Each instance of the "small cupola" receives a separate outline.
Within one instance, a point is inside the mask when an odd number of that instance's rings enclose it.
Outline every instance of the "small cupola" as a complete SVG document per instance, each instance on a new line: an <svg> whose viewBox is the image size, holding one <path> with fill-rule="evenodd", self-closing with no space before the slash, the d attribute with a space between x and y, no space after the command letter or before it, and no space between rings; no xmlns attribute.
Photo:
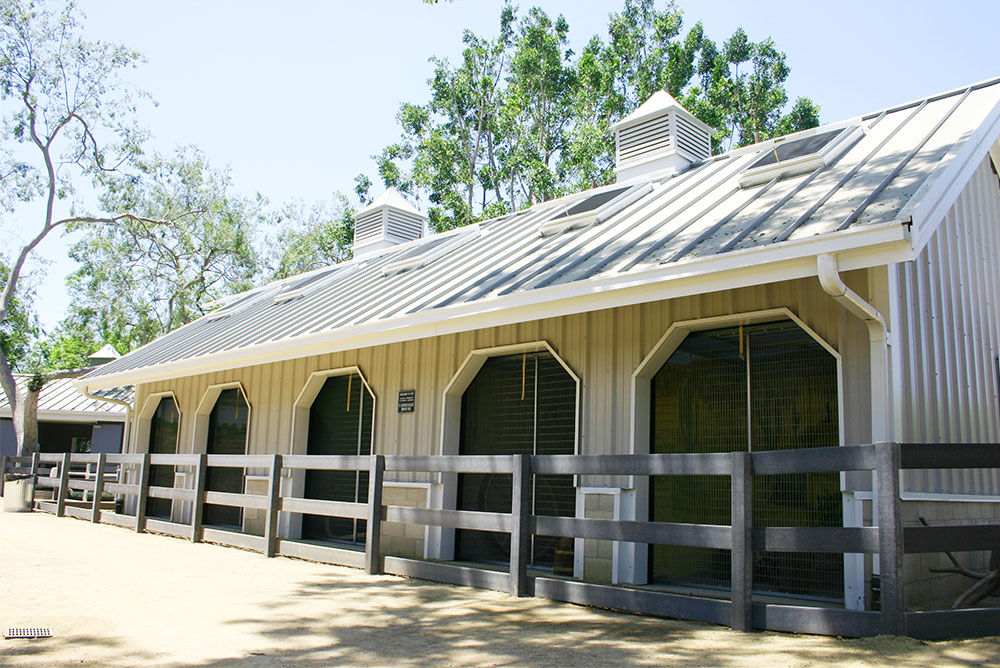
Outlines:
<svg viewBox="0 0 1000 668"><path fill-rule="evenodd" d="M90 366L97 366L105 364L115 360L121 357L121 355L113 345L109 343L87 357L87 359Z"/></svg>
<svg viewBox="0 0 1000 668"><path fill-rule="evenodd" d="M424 235L428 218L412 205L393 187L388 190L355 215L355 229L353 251L355 257L369 252L383 249L420 238Z"/></svg>
<svg viewBox="0 0 1000 668"><path fill-rule="evenodd" d="M686 110L667 91L659 90L633 112L612 126L616 136L616 172L618 181L625 181L639 176L672 170L678 171L693 163L706 159L711 155L711 134L715 131Z"/></svg>

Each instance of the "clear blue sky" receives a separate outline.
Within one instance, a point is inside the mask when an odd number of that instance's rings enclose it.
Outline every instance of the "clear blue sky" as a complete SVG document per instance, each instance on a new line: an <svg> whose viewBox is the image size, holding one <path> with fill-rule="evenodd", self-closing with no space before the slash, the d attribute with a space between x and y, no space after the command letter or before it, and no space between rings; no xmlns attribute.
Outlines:
<svg viewBox="0 0 1000 668"><path fill-rule="evenodd" d="M236 187L245 193L261 192L273 202L327 199L335 190L349 191L358 172L375 173L369 157L399 136L394 116L402 101L424 102L431 56L459 57L462 29L495 35L500 1L469 0L427 6L418 0L379 0L363 2L175 0L156 2L129 0L79 0L86 17L85 32L92 39L119 41L142 51L149 61L130 76L159 103L144 110L141 121L152 131L154 147L163 150L192 143L203 149L215 165L230 165ZM841 0L835 3L688 0L680 2L688 27L701 20L711 38L721 41L742 25L753 40L772 37L792 68L787 84L790 97L809 96L822 106L822 121L831 122L1000 74L997 28L1000 24L1000 1L897 2ZM51 328L62 318L68 303L63 280L74 266L65 256L66 240L56 237L43 244L41 255L50 261L45 282L38 287L42 323ZM532 3L568 19L572 44L579 48L594 34L604 32L608 13L621 7L621 2L541 1ZM7 229L3 237L18 236Z"/></svg>

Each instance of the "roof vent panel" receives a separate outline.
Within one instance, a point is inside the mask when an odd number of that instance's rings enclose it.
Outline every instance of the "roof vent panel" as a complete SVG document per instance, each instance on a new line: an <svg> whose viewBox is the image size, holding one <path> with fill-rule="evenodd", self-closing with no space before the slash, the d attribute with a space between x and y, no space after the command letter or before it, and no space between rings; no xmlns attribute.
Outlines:
<svg viewBox="0 0 1000 668"><path fill-rule="evenodd" d="M786 178L807 173L829 164L838 158L862 137L863 131L859 125L822 132L810 130L776 139L762 150L759 158L742 173L740 180L740 188L746 188L765 183L777 178Z"/></svg>
<svg viewBox="0 0 1000 668"><path fill-rule="evenodd" d="M540 224L540 236L550 236L567 230L576 229L595 223L600 223L622 210L651 191L653 186L647 182L633 186L621 186L605 190L583 198L574 199L564 207L555 209L555 214Z"/></svg>

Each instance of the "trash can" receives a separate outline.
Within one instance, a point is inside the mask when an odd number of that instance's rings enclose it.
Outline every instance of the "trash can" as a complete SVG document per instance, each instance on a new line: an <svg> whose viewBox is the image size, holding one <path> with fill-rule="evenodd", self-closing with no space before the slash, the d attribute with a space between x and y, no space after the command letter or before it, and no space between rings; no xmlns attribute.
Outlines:
<svg viewBox="0 0 1000 668"><path fill-rule="evenodd" d="M3 508L4 512L29 512L32 510L34 491L34 481L32 477L27 477L6 481L4 485Z"/></svg>

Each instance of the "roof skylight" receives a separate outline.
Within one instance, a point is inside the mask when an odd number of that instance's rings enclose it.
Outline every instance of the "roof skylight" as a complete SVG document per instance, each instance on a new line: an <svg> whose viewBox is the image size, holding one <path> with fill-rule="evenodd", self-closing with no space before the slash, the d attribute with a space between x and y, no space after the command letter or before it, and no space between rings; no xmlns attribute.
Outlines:
<svg viewBox="0 0 1000 668"><path fill-rule="evenodd" d="M594 222L601 222L646 194L652 189L651 184L646 183L634 186L625 186L608 189L569 203L563 208L557 208L556 213L541 224L540 230L541 236L550 236L565 230L580 228Z"/></svg>
<svg viewBox="0 0 1000 668"><path fill-rule="evenodd" d="M382 272L384 276L389 276L425 266L440 257L480 236L481 232L479 225L475 224L454 233L432 236L426 241L408 250L395 259L384 266Z"/></svg>
<svg viewBox="0 0 1000 668"><path fill-rule="evenodd" d="M768 182L775 178L783 178L810 172L833 161L849 148L863 134L859 125L822 132L797 133L787 137L775 139L770 147L762 151L759 158L741 175L740 186L744 188Z"/></svg>

